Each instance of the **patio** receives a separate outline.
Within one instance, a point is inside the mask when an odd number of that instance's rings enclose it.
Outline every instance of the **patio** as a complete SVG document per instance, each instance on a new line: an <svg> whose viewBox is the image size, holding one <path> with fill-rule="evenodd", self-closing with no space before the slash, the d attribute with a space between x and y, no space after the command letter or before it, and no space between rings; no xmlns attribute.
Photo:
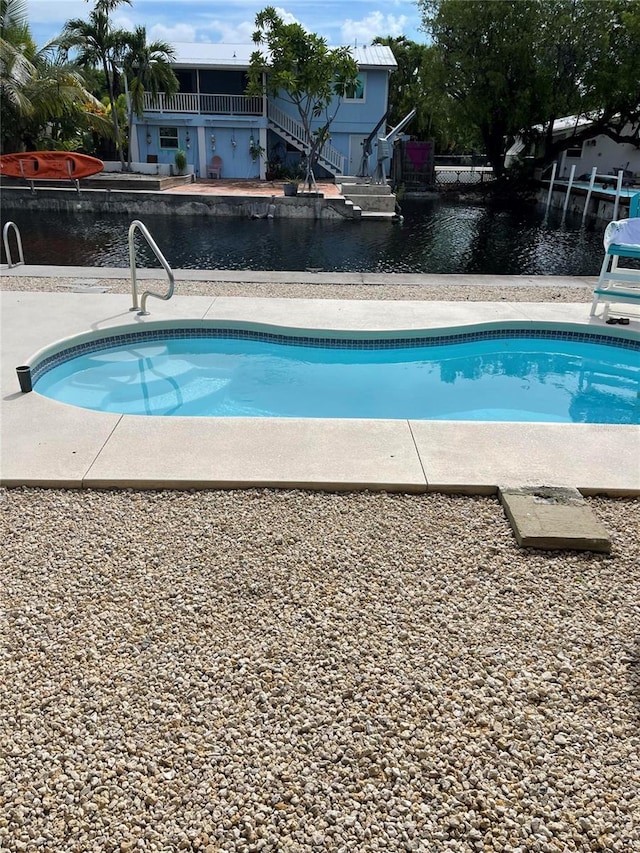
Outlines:
<svg viewBox="0 0 640 853"><path fill-rule="evenodd" d="M159 320L180 319L254 322L300 329L367 330L402 330L458 327L495 321L573 323L610 330L597 318L590 318L584 303L442 302L179 296L167 302L151 301L152 316L143 319L129 311L130 297L123 294L4 292L3 296L2 395L2 484L34 486L176 488L269 486L326 489L378 489L413 492L436 491L493 494L499 486L548 484L577 487L585 493L640 494L640 431L637 426L442 421L215 418L154 418L99 413L57 403L36 393L20 394L14 371L38 350L64 337L123 325L138 326ZM627 329L633 334L640 324L635 320Z"/></svg>

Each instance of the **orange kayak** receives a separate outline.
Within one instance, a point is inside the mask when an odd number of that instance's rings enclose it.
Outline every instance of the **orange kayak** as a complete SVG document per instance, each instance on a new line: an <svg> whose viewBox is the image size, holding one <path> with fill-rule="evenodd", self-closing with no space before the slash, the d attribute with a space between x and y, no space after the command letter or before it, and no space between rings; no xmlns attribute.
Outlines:
<svg viewBox="0 0 640 853"><path fill-rule="evenodd" d="M7 154L0 156L0 175L30 179L79 179L98 173L104 169L103 161L90 156L72 152L58 151L37 151Z"/></svg>

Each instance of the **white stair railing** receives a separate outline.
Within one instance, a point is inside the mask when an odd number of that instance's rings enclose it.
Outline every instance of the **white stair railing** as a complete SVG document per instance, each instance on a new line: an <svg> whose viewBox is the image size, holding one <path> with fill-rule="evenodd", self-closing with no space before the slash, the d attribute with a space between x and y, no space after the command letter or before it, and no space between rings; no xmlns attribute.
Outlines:
<svg viewBox="0 0 640 853"><path fill-rule="evenodd" d="M270 101L268 107L268 117L271 122L295 141L304 151L309 145L309 141L303 125L290 116ZM319 160L323 166L327 166L333 173L343 173L345 156L326 141L320 152Z"/></svg>

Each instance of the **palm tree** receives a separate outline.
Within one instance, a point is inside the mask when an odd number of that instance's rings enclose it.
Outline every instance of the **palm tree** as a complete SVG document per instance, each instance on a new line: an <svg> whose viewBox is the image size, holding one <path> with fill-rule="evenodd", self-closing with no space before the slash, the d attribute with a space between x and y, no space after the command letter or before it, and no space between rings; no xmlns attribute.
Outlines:
<svg viewBox="0 0 640 853"><path fill-rule="evenodd" d="M106 78L109 100L116 144L122 168L125 168L122 138L116 106L116 88L120 73L119 68L127 43L127 34L124 30L112 28L110 12L122 2L130 4L130 0L97 0L94 9L89 13L88 21L81 19L72 19L66 22L60 44L66 50L77 49L76 61L80 66L100 67Z"/></svg>
<svg viewBox="0 0 640 853"><path fill-rule="evenodd" d="M141 117L144 112L144 92L149 91L155 100L161 91L170 96L176 93L179 87L178 80L169 63L175 59L174 49L167 43L160 40L147 44L146 28L140 25L129 36L126 50L123 60L123 68L129 91L129 136L131 141L133 130L133 116ZM128 168L131 169L131 143L128 152Z"/></svg>
<svg viewBox="0 0 640 853"><path fill-rule="evenodd" d="M0 92L3 108L9 106L18 111L27 111L30 106L24 95L24 87L36 72L31 59L35 56L36 47L31 37L26 17L26 0L0 0Z"/></svg>
<svg viewBox="0 0 640 853"><path fill-rule="evenodd" d="M38 145L51 144L51 127L66 120L77 136L77 129L88 128L104 132L103 112L98 101L86 90L82 79L75 69L55 60L56 41L50 42L39 51L31 36L26 16L26 3L22 0L0 0L0 106L2 110L2 128L0 147L2 151L15 151ZM49 134L47 139L45 132L48 128Z"/></svg>

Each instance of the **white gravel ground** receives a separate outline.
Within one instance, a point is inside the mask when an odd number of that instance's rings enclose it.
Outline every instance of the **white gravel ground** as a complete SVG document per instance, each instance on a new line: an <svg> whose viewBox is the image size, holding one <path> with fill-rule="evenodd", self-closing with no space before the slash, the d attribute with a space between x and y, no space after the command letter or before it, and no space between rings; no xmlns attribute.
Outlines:
<svg viewBox="0 0 640 853"><path fill-rule="evenodd" d="M612 555L519 551L497 499L435 495L331 494L261 490L226 492L84 492L20 489L2 493L2 692L0 754L0 847L1 851L317 851L636 851L640 850L639 624L640 608L638 501L591 499L588 503L613 535Z"/></svg>
<svg viewBox="0 0 640 853"><path fill-rule="evenodd" d="M84 491L18 489L0 491L0 852L109 853L124 851L225 851L279 853L375 851L543 853L640 852L640 500L591 499L588 504L612 535L612 555L519 550L497 499L439 495L349 494L265 490L180 492ZM347 288L349 297L388 298L384 289ZM196 293L239 293L237 285L221 288L193 283ZM289 296L322 296L316 286L290 286ZM519 288L503 298L536 298ZM453 293L424 298L466 298L462 288Z"/></svg>
<svg viewBox="0 0 640 853"><path fill-rule="evenodd" d="M176 280L176 295L231 296L276 296L281 298L356 299L392 299L462 301L508 301L583 302L590 305L593 294L593 285L577 281L575 286L529 285L506 286L496 279L496 285L460 285L439 283L432 285L398 285L390 275L387 285L324 284L320 276L315 283L272 283ZM16 291L52 291L69 292L78 283L72 279L62 278L7 276L2 278L2 289ZM131 279L100 278L97 273L95 278L82 280L112 293L131 293ZM144 287L164 291L167 285L166 279L144 279Z"/></svg>

